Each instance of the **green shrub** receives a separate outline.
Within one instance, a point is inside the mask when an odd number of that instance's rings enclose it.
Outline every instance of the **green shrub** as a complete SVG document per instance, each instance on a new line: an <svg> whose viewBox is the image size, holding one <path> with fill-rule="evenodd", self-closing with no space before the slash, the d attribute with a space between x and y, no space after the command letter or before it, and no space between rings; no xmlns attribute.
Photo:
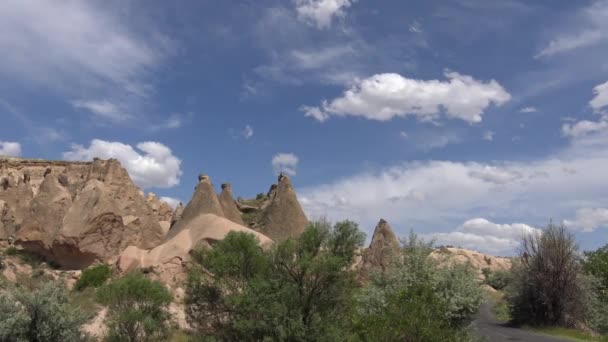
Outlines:
<svg viewBox="0 0 608 342"><path fill-rule="evenodd" d="M169 330L168 320L169 316L167 309L172 299L171 293L160 283L149 279L139 272L132 272L99 288L97 292L97 298L100 303L108 307L108 332L107 341L162 341L166 340Z"/></svg>
<svg viewBox="0 0 608 342"><path fill-rule="evenodd" d="M485 283L488 285L497 290L501 290L505 289L508 285L510 281L510 276L511 278L510 272L506 271L502 271L497 271L491 272L486 276Z"/></svg>
<svg viewBox="0 0 608 342"><path fill-rule="evenodd" d="M105 264L100 264L83 270L81 276L78 280L75 285L75 290L81 291L88 287L92 287L97 288L104 284L110 277L112 273L112 270L110 266Z"/></svg>
<svg viewBox="0 0 608 342"><path fill-rule="evenodd" d="M72 310L68 304L67 292L62 283L48 282L39 289L34 291L28 291L24 289L13 289L0 295L0 341L43 341L47 342L82 341L87 340L87 336L82 330L82 326L89 317L78 311Z"/></svg>
<svg viewBox="0 0 608 342"><path fill-rule="evenodd" d="M417 238L414 233L404 243L400 257L395 259L393 265L384 272L374 274L370 285L362 290L357 298L357 312L354 318L355 331L362 341L469 341L468 327L482 300L482 293L473 273L465 266L454 266L440 269L436 260L428 257L432 251L431 244Z"/></svg>
<svg viewBox="0 0 608 342"><path fill-rule="evenodd" d="M352 294L355 288L354 273L351 269L356 250L362 245L364 237L354 222L344 221L331 226L325 222L312 223L299 238L278 243L269 251L262 251L255 236L240 232L232 232L214 246L213 250L196 253L194 259L199 265L192 269L187 285L186 308L188 320L200 333L225 341L326 341L343 340L348 332L345 328L352 306ZM211 272L212 276L205 272L203 268Z"/></svg>
<svg viewBox="0 0 608 342"><path fill-rule="evenodd" d="M8 256L13 256L17 255L19 251L16 247L12 246L10 246L5 250L5 254Z"/></svg>

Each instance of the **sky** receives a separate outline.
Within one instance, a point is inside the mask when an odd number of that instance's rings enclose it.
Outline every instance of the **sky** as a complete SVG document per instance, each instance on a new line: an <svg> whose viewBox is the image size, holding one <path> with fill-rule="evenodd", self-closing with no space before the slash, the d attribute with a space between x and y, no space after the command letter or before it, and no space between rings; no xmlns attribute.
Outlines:
<svg viewBox="0 0 608 342"><path fill-rule="evenodd" d="M119 159L137 185L174 203L189 201L199 173L209 174L217 189L222 182L230 182L236 196L249 197L268 190L280 171L290 176L309 219L355 220L370 237L379 218L385 218L402 237L412 230L440 244L449 244L501 255L516 254L520 237L552 223L563 223L575 234L582 249L596 249L608 242L608 0L584 1L467 0L417 1L391 0L221 0L147 1L5 0L0 2L0 155L50 159L89 160L95 157Z"/></svg>

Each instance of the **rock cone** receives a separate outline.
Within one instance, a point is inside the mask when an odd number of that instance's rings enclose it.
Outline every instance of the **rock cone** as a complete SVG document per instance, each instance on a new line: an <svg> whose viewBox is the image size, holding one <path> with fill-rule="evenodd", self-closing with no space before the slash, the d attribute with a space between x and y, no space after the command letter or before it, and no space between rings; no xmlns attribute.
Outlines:
<svg viewBox="0 0 608 342"><path fill-rule="evenodd" d="M222 191L218 197L225 217L230 220L240 225L244 225L241 213L238 208L233 198L231 187L230 183L225 183L221 185Z"/></svg>
<svg viewBox="0 0 608 342"><path fill-rule="evenodd" d="M272 187L268 194L268 201L266 206L263 211L261 232L275 241L280 241L299 236L306 228L308 221L299 203L294 189L289 178L281 173L278 179L278 184Z"/></svg>
<svg viewBox="0 0 608 342"><path fill-rule="evenodd" d="M192 198L183 211L181 217L170 230L166 240L170 239L177 235L182 230L189 226L197 217L203 214L213 214L217 216L224 217L224 213L209 177L205 175L201 175L199 178L199 182L194 191Z"/></svg>
<svg viewBox="0 0 608 342"><path fill-rule="evenodd" d="M392 258L398 255L400 247L397 237L388 222L381 218L374 231L369 248L364 253L364 265L367 267L387 269Z"/></svg>

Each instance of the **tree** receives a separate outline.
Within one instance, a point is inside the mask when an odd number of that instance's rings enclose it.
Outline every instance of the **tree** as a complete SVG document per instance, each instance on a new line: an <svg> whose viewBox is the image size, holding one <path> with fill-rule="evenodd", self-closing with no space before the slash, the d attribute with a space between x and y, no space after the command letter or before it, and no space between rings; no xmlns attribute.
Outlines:
<svg viewBox="0 0 608 342"><path fill-rule="evenodd" d="M166 339L168 332L168 321L169 315L167 309L172 299L171 293L160 283L149 279L139 272L132 272L98 289L97 295L98 301L108 307L108 341L160 341Z"/></svg>
<svg viewBox="0 0 608 342"><path fill-rule="evenodd" d="M473 274L467 267L448 264L440 267L439 262L429 256L432 251L432 243L425 242L412 233L404 242L401 251L387 270L372 274L371 283L357 295L357 309L354 319L356 335L363 341L469 341L467 329L482 300L481 290Z"/></svg>
<svg viewBox="0 0 608 342"><path fill-rule="evenodd" d="M523 237L519 263L514 263L513 282L509 289L508 299L511 307L511 314L515 322L537 325L559 325L570 326L578 321L585 320L584 314L585 310L582 299L585 294L584 288L581 284L581 268L578 250L574 237L564 226L549 225L542 232L529 234Z"/></svg>
<svg viewBox="0 0 608 342"><path fill-rule="evenodd" d="M0 341L60 342L65 341L85 341L87 337L81 326L90 318L69 307L68 302L67 292L62 283L52 282L44 285L39 289L32 291L21 289L12 289L7 292L0 294Z"/></svg>
<svg viewBox="0 0 608 342"><path fill-rule="evenodd" d="M300 237L276 244L271 250L263 251L253 235L240 232L231 232L210 251L198 251L194 258L200 266L193 269L188 281L186 302L189 321L201 332L215 335L218 339L226 341L260 341L264 340L315 341L342 339L341 330L351 306L352 293L355 289L354 276L351 266L357 249L363 245L364 237L354 222L344 221L332 226L325 222L313 222Z"/></svg>
<svg viewBox="0 0 608 342"><path fill-rule="evenodd" d="M608 243L607 245L594 251L589 251L584 253L585 257L583 264L583 268L586 273L591 275L597 278L599 282L599 294L602 299L608 302Z"/></svg>
<svg viewBox="0 0 608 342"><path fill-rule="evenodd" d="M112 273L111 267L105 264L101 264L83 270L81 276L76 283L74 288L78 291L81 291L88 287L92 287L97 288L104 284L110 277Z"/></svg>

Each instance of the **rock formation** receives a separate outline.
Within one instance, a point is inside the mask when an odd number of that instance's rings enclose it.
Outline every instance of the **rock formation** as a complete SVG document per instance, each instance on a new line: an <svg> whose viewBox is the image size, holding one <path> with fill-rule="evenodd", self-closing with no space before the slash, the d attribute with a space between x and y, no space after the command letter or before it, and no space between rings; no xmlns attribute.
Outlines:
<svg viewBox="0 0 608 342"><path fill-rule="evenodd" d="M243 225L242 215L237 206L233 198L231 187L230 183L225 183L221 185L222 190L218 198L220 203L225 217L230 220L238 224Z"/></svg>
<svg viewBox="0 0 608 342"><path fill-rule="evenodd" d="M299 236L306 228L308 221L299 203L294 189L289 178L282 174L278 178L278 184L272 186L268 194L268 200L262 207L263 212L262 214L260 231L275 241L280 241Z"/></svg>
<svg viewBox="0 0 608 342"><path fill-rule="evenodd" d="M171 220L171 224L170 227L172 228L181 218L183 214L184 208L183 204L180 202L173 212Z"/></svg>
<svg viewBox="0 0 608 342"><path fill-rule="evenodd" d="M431 253L430 257L435 258L440 264L440 266L448 266L453 264L468 265L475 273L478 280L483 281L485 278L482 271L486 268L493 272L500 271L510 271L512 264L512 260L509 258L493 256L470 250L461 248L445 247L440 247Z"/></svg>
<svg viewBox="0 0 608 342"><path fill-rule="evenodd" d="M224 217L224 213L222 207L216 194L210 179L208 175L200 175L198 184L189 203L186 206L179 220L172 226L166 239L168 240L174 237L185 228L190 226L193 221L199 216L203 214L213 214L217 216Z"/></svg>
<svg viewBox="0 0 608 342"><path fill-rule="evenodd" d="M398 255L400 247L397 237L388 222L381 218L374 231L370 245L363 253L363 258L364 268L379 268L383 270L387 268L392 258Z"/></svg>
<svg viewBox="0 0 608 342"><path fill-rule="evenodd" d="M164 232L166 234L170 228L172 222L173 216L173 210L170 205L163 201L158 198L154 193L150 192L146 197L146 202L156 216L158 221Z"/></svg>
<svg viewBox="0 0 608 342"><path fill-rule="evenodd" d="M15 234L15 244L41 255L65 268L83 268L96 261L113 261L126 246L135 245L144 248L151 248L161 243L164 236L156 215L147 203L142 193L132 182L127 172L117 160L97 160L88 163L76 162L59 162L11 158L0 160L0 175L7 187L0 186L0 198L4 203L0 218L2 222L1 235Z"/></svg>

